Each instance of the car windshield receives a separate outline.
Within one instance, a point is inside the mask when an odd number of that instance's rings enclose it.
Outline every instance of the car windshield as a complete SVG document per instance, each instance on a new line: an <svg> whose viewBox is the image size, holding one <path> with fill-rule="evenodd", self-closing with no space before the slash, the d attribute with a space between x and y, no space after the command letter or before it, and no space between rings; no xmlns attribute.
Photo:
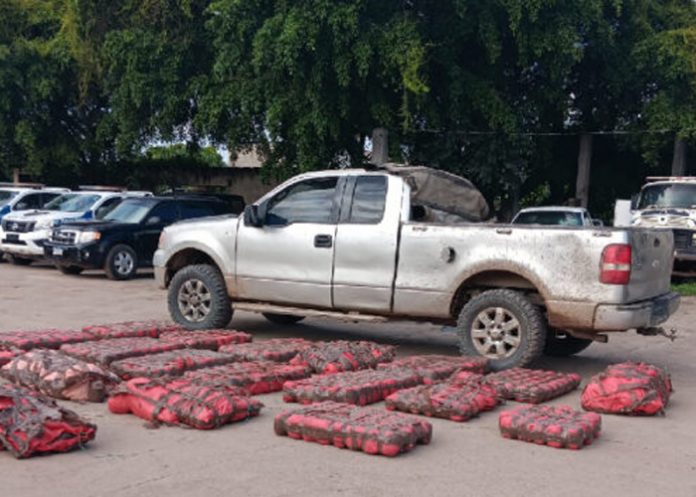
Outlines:
<svg viewBox="0 0 696 497"><path fill-rule="evenodd" d="M17 191L7 190L0 190L0 207L10 202L10 200L16 196L18 192Z"/></svg>
<svg viewBox="0 0 696 497"><path fill-rule="evenodd" d="M637 205L638 209L661 208L692 208L696 207L696 184L657 184L644 187L642 191Z"/></svg>
<svg viewBox="0 0 696 497"><path fill-rule="evenodd" d="M136 200L126 200L120 204L113 210L104 216L103 220L133 224L137 224L143 221L145 217L151 209L153 203Z"/></svg>
<svg viewBox="0 0 696 497"><path fill-rule="evenodd" d="M530 224L551 225L574 226L583 226L581 213L558 211L530 211L528 212L522 212L513 220L514 224Z"/></svg>
<svg viewBox="0 0 696 497"><path fill-rule="evenodd" d="M44 208L48 210L53 210L65 212L85 212L91 209L94 204L101 198L99 195L80 193L72 193L62 195L47 203Z"/></svg>

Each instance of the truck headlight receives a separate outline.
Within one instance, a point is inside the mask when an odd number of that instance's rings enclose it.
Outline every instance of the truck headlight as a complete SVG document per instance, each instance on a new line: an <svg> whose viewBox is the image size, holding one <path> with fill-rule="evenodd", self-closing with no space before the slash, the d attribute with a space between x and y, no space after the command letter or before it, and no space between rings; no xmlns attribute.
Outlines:
<svg viewBox="0 0 696 497"><path fill-rule="evenodd" d="M101 238L101 233L97 231L83 231L78 234L77 239L77 243L82 244L96 241Z"/></svg>

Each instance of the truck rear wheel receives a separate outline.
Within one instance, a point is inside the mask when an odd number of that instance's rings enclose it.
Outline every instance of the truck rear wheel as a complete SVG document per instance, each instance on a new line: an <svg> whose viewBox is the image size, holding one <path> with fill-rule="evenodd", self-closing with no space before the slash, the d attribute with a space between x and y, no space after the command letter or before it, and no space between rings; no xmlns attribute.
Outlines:
<svg viewBox="0 0 696 497"><path fill-rule="evenodd" d="M268 313L262 313L263 316L269 321L276 324L283 325L292 325L297 323L305 319L305 316L299 316L286 314Z"/></svg>
<svg viewBox="0 0 696 497"><path fill-rule="evenodd" d="M542 355L546 339L546 324L540 308L534 305L520 292L504 289L485 291L472 298L461 310L457 324L461 354L466 355L477 355L487 357L490 361L490 366L493 371L529 365Z"/></svg>
<svg viewBox="0 0 696 497"><path fill-rule="evenodd" d="M549 328L544 349L544 354L557 357L567 357L578 353L584 350L592 344L593 340L577 338L560 330L550 329Z"/></svg>
<svg viewBox="0 0 696 497"><path fill-rule="evenodd" d="M190 330L198 330L224 328L228 326L233 314L231 304L223 277L217 269L210 265L200 264L185 267L177 272L172 279L168 291L168 304L170 315L175 322Z"/></svg>

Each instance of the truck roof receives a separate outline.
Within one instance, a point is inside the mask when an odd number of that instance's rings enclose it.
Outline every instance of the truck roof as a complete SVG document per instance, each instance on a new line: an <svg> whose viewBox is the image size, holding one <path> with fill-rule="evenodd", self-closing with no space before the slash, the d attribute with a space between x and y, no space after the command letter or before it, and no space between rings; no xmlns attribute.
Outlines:
<svg viewBox="0 0 696 497"><path fill-rule="evenodd" d="M587 212L587 209L582 207L562 206L540 206L536 207L522 208L519 213L525 212L542 211L561 211L577 213L582 213Z"/></svg>

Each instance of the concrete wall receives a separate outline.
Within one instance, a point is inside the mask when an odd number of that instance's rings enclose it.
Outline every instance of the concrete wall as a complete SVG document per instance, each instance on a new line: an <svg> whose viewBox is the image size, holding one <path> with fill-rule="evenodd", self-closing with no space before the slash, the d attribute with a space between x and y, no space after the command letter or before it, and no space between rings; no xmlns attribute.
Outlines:
<svg viewBox="0 0 696 497"><path fill-rule="evenodd" d="M178 171L176 177L177 186L184 186L188 185L197 186L208 186L219 187L228 193L242 195L248 204L256 200L276 186L277 182L266 183L262 180L260 169L255 167L249 168L233 167L235 168L214 168Z"/></svg>

